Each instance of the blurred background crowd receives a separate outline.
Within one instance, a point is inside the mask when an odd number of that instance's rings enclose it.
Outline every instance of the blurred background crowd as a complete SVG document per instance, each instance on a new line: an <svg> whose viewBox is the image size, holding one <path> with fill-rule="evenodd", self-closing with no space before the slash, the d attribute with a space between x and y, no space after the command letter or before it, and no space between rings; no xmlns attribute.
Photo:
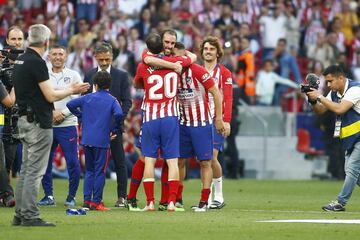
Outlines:
<svg viewBox="0 0 360 240"><path fill-rule="evenodd" d="M144 40L148 33L161 31L168 28L176 29L178 36L178 40L184 43L187 49L199 55L199 43L205 36L212 35L217 36L223 44L225 52L222 63L232 71L235 87L239 97L249 105L274 106L281 106L284 111L308 111L307 106L297 87L309 71L320 75L325 67L337 63L344 68L349 78L360 81L360 1L341 0L171 0L28 0L0 0L0 42L4 43L7 29L16 24L26 33L30 24L41 23L47 25L52 31L51 42L65 45L68 49L67 67L79 72L81 76L96 65L93 55L94 45L104 41L109 42L114 48L114 67L126 70L129 74L130 80L134 76L137 64L141 59L141 54L145 46ZM141 120L139 112L143 92L132 89L134 104L126 122L126 131L124 138L130 172L132 159L136 160L136 152L133 143L139 132ZM293 109L292 99L287 96L295 93L298 105ZM322 81L321 90L326 94L326 87Z"/></svg>

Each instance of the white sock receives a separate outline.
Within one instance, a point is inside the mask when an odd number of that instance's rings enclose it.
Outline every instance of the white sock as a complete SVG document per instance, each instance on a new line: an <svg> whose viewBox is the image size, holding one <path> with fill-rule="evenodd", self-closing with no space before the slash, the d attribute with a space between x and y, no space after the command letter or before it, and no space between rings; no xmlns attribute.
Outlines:
<svg viewBox="0 0 360 240"><path fill-rule="evenodd" d="M222 203L223 202L224 202L223 194L222 189L222 177L218 178L214 178L213 180L214 190L214 200Z"/></svg>
<svg viewBox="0 0 360 240"><path fill-rule="evenodd" d="M208 200L208 204L210 205L212 203L213 199L213 193L212 189L213 187L213 183L211 183L210 190L210 192Z"/></svg>

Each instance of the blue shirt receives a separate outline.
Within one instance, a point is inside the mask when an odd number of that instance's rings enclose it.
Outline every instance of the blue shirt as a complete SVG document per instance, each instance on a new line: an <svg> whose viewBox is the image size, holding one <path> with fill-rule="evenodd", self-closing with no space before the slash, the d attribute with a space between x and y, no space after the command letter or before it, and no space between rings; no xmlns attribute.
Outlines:
<svg viewBox="0 0 360 240"><path fill-rule="evenodd" d="M108 90L101 90L72 100L67 103L68 108L82 123L82 135L81 144L86 145L103 148L109 148L110 144L110 132L117 134L119 132L121 121L123 115L121 107L117 99L110 94Z"/></svg>

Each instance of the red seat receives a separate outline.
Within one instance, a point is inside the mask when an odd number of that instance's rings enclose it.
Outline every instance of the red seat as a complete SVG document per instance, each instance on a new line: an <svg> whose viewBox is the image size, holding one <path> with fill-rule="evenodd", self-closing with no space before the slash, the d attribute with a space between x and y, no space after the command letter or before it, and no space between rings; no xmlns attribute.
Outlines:
<svg viewBox="0 0 360 240"><path fill-rule="evenodd" d="M315 156L324 155L324 151L320 150L316 150L316 149L311 147L311 140L310 135L308 130L306 129L299 128L297 132L298 140L297 145L297 149L298 151L306 154L309 156Z"/></svg>

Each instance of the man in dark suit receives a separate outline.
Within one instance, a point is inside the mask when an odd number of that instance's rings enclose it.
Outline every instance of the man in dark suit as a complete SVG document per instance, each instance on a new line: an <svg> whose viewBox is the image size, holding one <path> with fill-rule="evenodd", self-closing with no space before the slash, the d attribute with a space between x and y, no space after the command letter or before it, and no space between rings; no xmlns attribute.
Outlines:
<svg viewBox="0 0 360 240"><path fill-rule="evenodd" d="M122 121L125 119L128 112L131 107L132 103L130 92L130 85L127 73L118 69L112 67L111 65L113 58L113 54L111 45L103 42L100 46L96 47L95 52L95 58L99 66L89 71L85 76L84 81L90 83L91 87L88 93L93 92L93 76L99 71L103 70L109 72L112 78L112 80L110 88L110 92L119 102L123 111L123 115L124 117ZM117 189L118 199L114 207L125 207L125 202L127 190L127 170L125 162L125 156L123 147L123 143L122 134L118 134L116 138L112 140L110 145L111 153L113 159L115 164L115 169L117 177ZM121 126L123 132L123 122L122 122Z"/></svg>

